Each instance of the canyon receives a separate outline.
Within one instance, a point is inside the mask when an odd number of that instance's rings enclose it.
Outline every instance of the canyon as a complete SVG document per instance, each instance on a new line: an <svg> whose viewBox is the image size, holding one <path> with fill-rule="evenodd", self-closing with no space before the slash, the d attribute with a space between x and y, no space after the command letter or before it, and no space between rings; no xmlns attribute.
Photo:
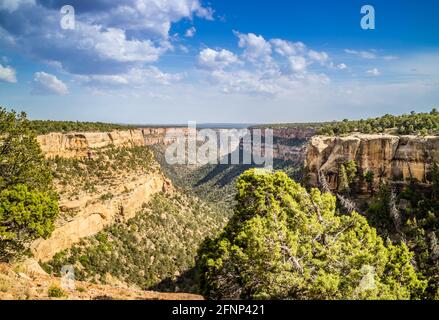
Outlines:
<svg viewBox="0 0 439 320"><path fill-rule="evenodd" d="M307 149L305 165L309 171L310 183L314 186L319 186L318 175L319 171L325 174L328 183L331 189L335 190L337 188L340 165L351 160L355 161L360 176L368 172L373 173L373 188L378 188L381 182L388 181L397 184L404 184L410 179L416 179L419 183L427 185L431 183L431 169L433 162L439 162L439 136L400 136L384 134L353 134L345 137L316 136L311 139ZM366 182L359 184L362 191L367 192Z"/></svg>
<svg viewBox="0 0 439 320"><path fill-rule="evenodd" d="M319 186L318 176L319 172L324 173L331 189L336 190L338 183L338 173L341 164L351 160L355 160L360 175L372 171L374 178L373 184L376 189L383 180L404 184L408 179L413 178L424 184L429 185L431 166L434 161L439 162L439 136L400 136L384 134L354 134L343 137L315 136L314 128L281 128L273 130L274 142L274 158L281 161L291 161L304 164L308 171L311 185ZM136 212L155 194L161 192L172 192L172 183L161 172L159 165L156 170L145 174L136 174L120 179L118 187L109 190L115 196L110 199L104 200L97 195L85 195L75 201L61 196L60 203L61 212L76 212L72 219L59 219L56 229L50 239L38 239L31 247L36 259L43 261L50 260L54 254L70 247L85 237L94 235L106 227L120 220L125 221L135 216ZM111 146L126 148L138 146L165 146L172 142L165 139L167 133L188 135L189 128L141 128L123 131L72 133L52 133L38 137L37 139L46 157L51 158L59 157L68 159L93 157L94 153ZM358 187L360 191L367 192L368 186L363 180ZM131 190L127 194L124 190Z"/></svg>
<svg viewBox="0 0 439 320"><path fill-rule="evenodd" d="M159 167L145 174L127 175L119 179L114 187L108 186L106 191L113 195L111 199L102 199L102 193L93 194L83 193L76 199L72 199L61 193L59 203L63 218L57 220L55 230L50 238L36 240L31 247L35 260L44 262L50 260L57 253L68 248L77 243L83 238L93 236L106 227L118 221L125 221L134 217L138 210L156 194L160 192L172 192L173 187L171 181L166 178ZM189 132L189 128L139 128L139 129L104 132L88 132L52 133L38 136L37 140L46 158L83 159L92 158L100 151L110 147L126 148L148 146L165 146L173 142L167 140L165 136L180 134L187 136ZM281 160L292 160L303 159L305 154L305 141L314 134L313 130L291 129L275 129L274 134L274 157ZM58 186L59 191L62 191L62 187Z"/></svg>

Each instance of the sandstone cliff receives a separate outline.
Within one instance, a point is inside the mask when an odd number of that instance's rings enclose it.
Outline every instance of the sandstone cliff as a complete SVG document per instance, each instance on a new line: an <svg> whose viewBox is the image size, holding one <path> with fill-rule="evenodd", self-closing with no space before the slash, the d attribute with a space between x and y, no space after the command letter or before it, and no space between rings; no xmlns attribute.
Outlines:
<svg viewBox="0 0 439 320"><path fill-rule="evenodd" d="M57 156L64 158L84 158L88 156L89 152L95 150L111 146L122 147L149 146L159 144L167 144L171 142L164 139L168 133L180 133L187 134L188 128L143 128L141 129L127 130L107 132L61 133L53 133L38 136L37 140L40 145L43 152L47 158L53 158Z"/></svg>
<svg viewBox="0 0 439 320"><path fill-rule="evenodd" d="M56 228L49 239L40 239L34 242L31 248L35 258L40 261L49 261L56 253L71 247L74 244L79 242L83 238L95 235L106 227L116 222L125 221L134 217L144 204L148 202L154 194L168 191L172 187L169 181L160 173L153 172L147 175L140 176L136 178L130 177L115 188L107 189L114 195L111 199L103 200L100 194L83 194L79 199L75 200L66 199L61 196L60 203L60 210L63 212L74 212L74 216L69 219L68 218L58 219ZM128 193L124 190L130 190Z"/></svg>
<svg viewBox="0 0 439 320"><path fill-rule="evenodd" d="M305 164L310 173L311 184L316 186L318 182L318 171L320 170L325 174L331 188L336 189L338 181L338 172L341 164L347 161L354 160L357 165L360 176L370 171L374 173L374 186L378 188L380 181L405 182L411 178L416 178L420 183L430 184L430 174L432 162L439 162L439 136L429 136L425 137L415 136L400 136L381 134L377 135L355 134L347 137L335 137L317 136L313 137L308 145ZM364 182L359 188L366 190Z"/></svg>
<svg viewBox="0 0 439 320"><path fill-rule="evenodd" d="M93 149L103 148L112 145L119 147L126 147L141 146L145 144L141 130L130 130L126 131L100 132L70 133L52 133L45 135L38 136L37 140L40 145L42 150L46 157L51 158L58 156L65 158L72 158L87 157L87 153Z"/></svg>
<svg viewBox="0 0 439 320"><path fill-rule="evenodd" d="M145 164L144 168L123 162L115 163L105 154L105 150L112 146L124 148L136 147L159 142L151 140L146 141L144 137L145 129L124 131L77 133L54 133L37 137L43 152L48 159L58 157L73 161L87 157L90 152L97 153L96 160L97 164L106 168L99 172L87 167L87 163L80 160L77 170L83 171L74 175L72 170L76 167L67 167L65 174L75 181L64 182L55 177L54 184L60 196L60 215L56 222L56 228L49 239L39 239L32 244L31 249L36 259L40 261L48 261L57 253L72 246L83 238L95 235L106 227L118 221L125 221L131 218L157 193L172 190L171 182L164 177L155 161L151 159L149 164ZM80 187L87 183L92 185L92 191ZM61 169L55 165L54 169L57 173ZM80 183L79 179L84 179L84 184ZM117 166L117 170L111 168L115 165ZM93 176L94 172L99 176ZM142 162L143 158L137 161ZM145 153L149 152L146 148Z"/></svg>

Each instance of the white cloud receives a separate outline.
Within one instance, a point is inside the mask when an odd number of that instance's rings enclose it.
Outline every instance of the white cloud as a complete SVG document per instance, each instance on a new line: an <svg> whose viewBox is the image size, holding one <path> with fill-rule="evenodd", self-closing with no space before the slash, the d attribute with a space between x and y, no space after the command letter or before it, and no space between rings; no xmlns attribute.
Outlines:
<svg viewBox="0 0 439 320"><path fill-rule="evenodd" d="M373 59L377 58L377 56L374 52L368 51L360 51L349 49L344 49L345 53L357 56L358 57L365 59Z"/></svg>
<svg viewBox="0 0 439 320"><path fill-rule="evenodd" d="M44 72L36 72L32 83L33 87L32 93L39 95L65 95L69 93L67 85L55 76Z"/></svg>
<svg viewBox="0 0 439 320"><path fill-rule="evenodd" d="M153 62L157 61L159 57L167 48L165 47L155 47L153 43L149 40L140 41L138 40L128 40L124 31L119 29L110 28L104 31L103 31L98 27L92 27L96 31L94 39L90 37L87 39L92 41L89 45L89 49L94 48L96 52L100 57L120 62ZM92 33L86 32L90 35Z"/></svg>
<svg viewBox="0 0 439 320"><path fill-rule="evenodd" d="M341 63L337 65L337 67L339 70L343 70L347 69L347 65L343 63Z"/></svg>
<svg viewBox="0 0 439 320"><path fill-rule="evenodd" d="M212 69L222 69L227 67L231 65L239 63L239 59L236 55L229 51L224 49L218 51L208 48L206 48L199 53L198 60L198 64L201 68Z"/></svg>
<svg viewBox="0 0 439 320"><path fill-rule="evenodd" d="M271 44L267 41L261 36L256 35L252 33L246 34L242 34L235 31L235 35L239 38L238 46L244 49L244 57L248 60L255 63L258 62L262 62L268 65L272 60L271 54L272 50Z"/></svg>
<svg viewBox="0 0 439 320"><path fill-rule="evenodd" d="M305 71L307 66L307 62L305 58L302 56L290 56L289 59L290 66L293 72L303 72Z"/></svg>
<svg viewBox="0 0 439 320"><path fill-rule="evenodd" d="M308 57L312 60L317 62L323 65L329 61L329 55L325 52L318 52L313 50L309 50L308 55Z"/></svg>
<svg viewBox="0 0 439 320"><path fill-rule="evenodd" d="M190 27L192 28L187 29L185 33L185 37L190 38L194 37L196 32L196 28L194 27Z"/></svg>
<svg viewBox="0 0 439 320"><path fill-rule="evenodd" d="M162 72L161 70L154 66L150 66L150 67L139 69L134 68L123 74L103 75L98 74L92 75L84 75L76 76L75 78L77 82L87 87L95 89L113 88L140 88L149 85L159 85L164 86L173 84L183 79L185 75L178 73L174 74Z"/></svg>
<svg viewBox="0 0 439 320"><path fill-rule="evenodd" d="M205 74L208 81L212 84L220 87L222 92L230 94L235 93L244 94L283 95L301 86L312 86L316 87L328 85L332 80L325 74L321 72L321 66L331 70L341 70L348 67L344 64L334 64L327 52L309 49L303 42L293 42L282 39L266 39L261 35L257 35L253 33L244 34L234 31L239 40L238 47L244 50L240 57L228 50L216 50L208 48L201 51L198 57L198 67L206 70ZM319 65L317 73L315 66ZM226 68L232 66L234 68Z"/></svg>
<svg viewBox="0 0 439 320"><path fill-rule="evenodd" d="M16 83L17 81L16 77L16 73L15 69L9 66L2 66L0 63L0 81L2 81L10 83Z"/></svg>
<svg viewBox="0 0 439 320"><path fill-rule="evenodd" d="M367 69L366 74L373 76L379 76L381 74L379 70L377 69L379 68L374 68L369 70L368 71Z"/></svg>
<svg viewBox="0 0 439 320"><path fill-rule="evenodd" d="M11 13L15 11L22 5L35 5L35 0L0 0L0 10L6 10Z"/></svg>
<svg viewBox="0 0 439 320"><path fill-rule="evenodd" d="M269 41L273 46L275 51L282 56L286 57L302 53L305 51L306 47L302 42L292 42L280 39L273 39Z"/></svg>
<svg viewBox="0 0 439 320"><path fill-rule="evenodd" d="M92 1L72 0L68 3L76 8L76 19L75 30L62 30L59 25L60 21L59 9L65 2L61 0L41 0L37 2L29 0L0 0L0 20L0 46L14 50L37 59L43 63L58 64L65 71L72 74L108 74L125 73L134 68L141 68L158 60L167 52L173 49L173 39L169 34L172 24L184 19L192 19L196 16L205 19L213 19L213 9L203 6L199 0L132 0L110 1L106 0ZM12 14L10 10L15 10Z"/></svg>

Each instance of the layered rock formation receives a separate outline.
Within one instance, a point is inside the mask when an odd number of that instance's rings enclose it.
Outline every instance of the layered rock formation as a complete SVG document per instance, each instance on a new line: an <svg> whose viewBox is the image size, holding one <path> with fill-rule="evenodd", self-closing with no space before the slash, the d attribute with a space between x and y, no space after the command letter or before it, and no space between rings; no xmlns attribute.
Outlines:
<svg viewBox="0 0 439 320"><path fill-rule="evenodd" d="M87 157L90 150L107 147L111 145L119 147L126 147L143 146L145 143L141 130L129 130L127 131L99 132L71 133L52 133L45 135L38 136L37 140L40 145L43 152L47 158L53 158L57 156L64 158L76 158Z"/></svg>
<svg viewBox="0 0 439 320"><path fill-rule="evenodd" d="M107 132L61 133L53 133L38 136L37 140L40 145L43 152L47 158L53 158L57 156L64 158L84 158L88 156L91 151L111 146L122 147L149 146L159 144L168 144L172 142L172 139L168 140L166 138L168 134L171 138L177 134L182 134L187 135L189 129L185 128L144 128L140 129Z"/></svg>
<svg viewBox="0 0 439 320"><path fill-rule="evenodd" d="M374 175L373 187L378 187L381 181L404 182L412 178L428 185L431 181L431 167L433 162L439 162L439 136L429 136L425 137L415 136L398 136L381 134L377 135L356 134L346 137L335 137L317 136L313 137L308 145L305 164L310 173L310 184L318 186L318 173L320 169L326 176L330 186L333 189L337 188L340 165L352 159L356 162L360 176L371 171ZM365 191L366 187L364 183L359 187Z"/></svg>
<svg viewBox="0 0 439 320"><path fill-rule="evenodd" d="M274 159L277 159L285 161L297 161L301 162L305 159L306 147L306 143L309 139L315 135L315 128L282 128L273 130L274 154L273 153Z"/></svg>
<svg viewBox="0 0 439 320"><path fill-rule="evenodd" d="M31 248L35 258L40 261L49 261L56 253L69 248L83 238L95 235L106 227L117 222L126 221L135 216L138 211L142 208L143 204L148 202L154 194L161 192L166 192L172 190L172 185L161 173L153 172L147 175L141 176L134 179L132 177L128 178L114 189L108 188L114 196L110 199L104 201L99 194L92 195L88 194L83 194L79 199L74 201L61 198L60 203L60 207L61 211L75 213L72 218L57 221L56 228L49 239L40 239L34 242Z"/></svg>
<svg viewBox="0 0 439 320"><path fill-rule="evenodd" d="M106 227L116 222L123 221L133 218L143 205L149 201L153 195L160 192L172 190L172 183L162 175L160 171L156 168L147 173L137 172L127 172L123 177L117 178L117 182L107 186L104 191L112 195L111 199L102 198L102 192L92 193L82 192L76 199L72 199L60 192L60 210L63 214L56 222L56 228L49 239L39 239L32 244L31 249L36 259L40 261L48 261L57 253L72 246L83 238L93 236ZM112 146L121 147L127 147L144 146L159 143L165 143L166 130L162 131L154 129L140 129L136 130L105 132L66 133L53 133L36 137L46 158L60 157L65 158L84 158L95 152ZM58 185L57 187L61 192L63 187ZM149 136L147 140L144 135Z"/></svg>

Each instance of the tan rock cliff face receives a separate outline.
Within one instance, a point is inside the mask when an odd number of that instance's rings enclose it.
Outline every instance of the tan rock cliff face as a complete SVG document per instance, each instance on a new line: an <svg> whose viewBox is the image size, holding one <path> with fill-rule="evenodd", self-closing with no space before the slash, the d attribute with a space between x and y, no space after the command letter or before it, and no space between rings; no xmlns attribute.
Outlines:
<svg viewBox="0 0 439 320"><path fill-rule="evenodd" d="M34 242L31 248L35 258L40 261L49 261L56 253L66 249L79 242L83 238L95 235L106 227L117 222L126 221L135 216L138 211L142 208L143 204L148 202L154 194L172 189L171 183L160 173L155 172L144 176L141 176L134 180L130 179L118 186L119 191L113 190L114 198L107 200L103 200L97 195L84 195L75 201L64 199L60 199L60 209L63 211L73 212L76 214L71 219L62 221L58 220L56 228L49 239L40 239ZM122 190L131 190L129 193Z"/></svg>
<svg viewBox="0 0 439 320"><path fill-rule="evenodd" d="M125 221L133 217L142 208L143 204L148 202L154 194L164 191L166 192L172 190L172 184L156 168L148 173L132 173L120 178L115 186L109 186L105 191L111 193L114 197L105 200L101 198L102 194L91 194L84 192L74 201L62 194L59 204L62 212L69 212L74 214L70 219L60 218L56 221L56 228L49 239L39 239L32 244L31 249L36 259L42 261L48 261L57 253L70 247L82 239L96 234L106 227L119 221ZM47 158L59 157L66 158L82 158L87 157L89 152L112 146L123 147L129 147L150 145L163 142L167 131L141 129L135 130L106 132L66 133L53 133L37 137L43 152ZM143 135L151 137L153 134L157 136L148 140ZM161 141L159 137L163 137Z"/></svg>
<svg viewBox="0 0 439 320"><path fill-rule="evenodd" d="M181 133L187 136L188 128L144 128L142 129L128 130L107 132L61 133L53 133L38 136L37 139L43 152L47 158L53 158L57 156L64 158L83 158L87 157L90 151L111 146L122 147L149 146L159 144L168 144L173 141L165 139L168 133L171 137L176 134Z"/></svg>
<svg viewBox="0 0 439 320"><path fill-rule="evenodd" d="M355 160L360 175L370 171L374 173L374 186L378 187L382 180L398 182L404 182L411 178L415 178L422 183L430 183L430 174L432 162L439 162L439 136L433 136L422 137L414 136L374 135L355 134L347 137L334 137L316 136L311 139L308 145L305 164L310 172L311 184L316 186L318 182L318 170L324 172L330 185L334 190L337 186L338 172L341 164L351 160Z"/></svg>
<svg viewBox="0 0 439 320"><path fill-rule="evenodd" d="M87 157L88 152L92 150L107 147L112 145L118 147L126 147L143 146L145 143L141 130L130 130L126 131L100 132L70 133L52 133L45 135L38 136L37 140L40 145L43 152L47 158L53 158L57 156L65 158L76 158Z"/></svg>

